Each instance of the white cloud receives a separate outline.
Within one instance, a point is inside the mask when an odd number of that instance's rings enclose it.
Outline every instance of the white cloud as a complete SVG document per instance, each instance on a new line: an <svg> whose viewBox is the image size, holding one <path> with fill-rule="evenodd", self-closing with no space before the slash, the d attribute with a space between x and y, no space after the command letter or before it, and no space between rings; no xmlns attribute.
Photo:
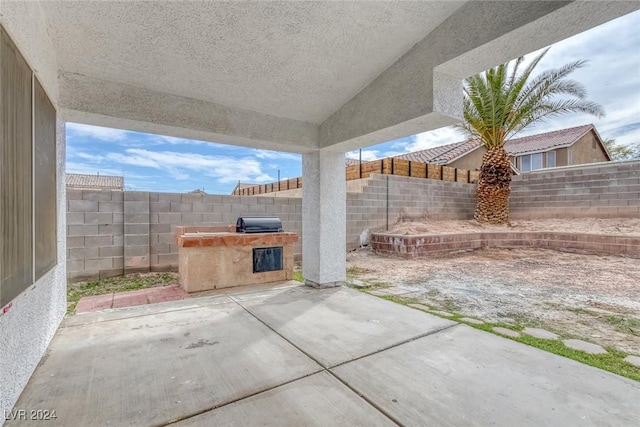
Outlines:
<svg viewBox="0 0 640 427"><path fill-rule="evenodd" d="M219 147L223 146L220 144L205 141L195 140L188 139L170 136L161 135L153 134L146 134L146 141L153 145L160 145L164 144L169 145L209 145Z"/></svg>
<svg viewBox="0 0 640 427"><path fill-rule="evenodd" d="M274 180L271 176L262 172L260 162L252 158L236 159L225 156L215 156L168 151L155 152L143 149L132 148L125 150L125 154L117 153L109 153L104 158L111 162L139 167L146 167L164 171L177 180L185 180L199 174L214 178L223 183L242 181L247 182L266 182Z"/></svg>
<svg viewBox="0 0 640 427"><path fill-rule="evenodd" d="M73 123L69 122L66 126L67 133L78 137L88 137L104 141L112 142L125 140L126 138L130 136L131 132L125 130L102 127Z"/></svg>
<svg viewBox="0 0 640 427"><path fill-rule="evenodd" d="M379 156L380 152L377 150L367 150L363 149L361 154L363 162L376 160L380 158ZM359 150L355 150L346 153L346 158L358 160L360 159L360 154Z"/></svg>
<svg viewBox="0 0 640 427"><path fill-rule="evenodd" d="M96 174L112 176L124 176L124 171L109 167L104 167L100 165L80 163L75 162L71 161L66 161L66 173L77 174L81 174L96 175Z"/></svg>
<svg viewBox="0 0 640 427"><path fill-rule="evenodd" d="M255 149L255 156L260 159L279 160L293 160L300 161L301 157L299 154L283 152L273 151L261 149Z"/></svg>

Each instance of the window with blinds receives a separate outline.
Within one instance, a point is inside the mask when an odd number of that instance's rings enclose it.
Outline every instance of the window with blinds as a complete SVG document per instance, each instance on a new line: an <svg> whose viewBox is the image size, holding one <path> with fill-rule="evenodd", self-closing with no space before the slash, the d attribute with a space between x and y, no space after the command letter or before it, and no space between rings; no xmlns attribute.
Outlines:
<svg viewBox="0 0 640 427"><path fill-rule="evenodd" d="M56 114L53 106L23 57L4 29L0 26L0 307L5 306L56 263L56 187L55 182L56 160L55 156Z"/></svg>

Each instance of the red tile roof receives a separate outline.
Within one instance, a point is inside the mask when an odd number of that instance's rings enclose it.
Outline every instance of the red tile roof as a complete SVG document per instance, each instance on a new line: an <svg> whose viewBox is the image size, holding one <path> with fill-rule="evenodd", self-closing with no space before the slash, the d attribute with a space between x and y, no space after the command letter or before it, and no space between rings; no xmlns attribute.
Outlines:
<svg viewBox="0 0 640 427"><path fill-rule="evenodd" d="M73 188L102 189L108 189L123 190L124 184L124 177L118 176L96 175L74 174L66 174L66 186Z"/></svg>
<svg viewBox="0 0 640 427"><path fill-rule="evenodd" d="M506 142L505 149L509 155L521 155L529 153L548 151L552 149L568 147L575 143L576 141L592 129L595 131L595 127L591 124L576 127L513 139ZM424 163L447 164L480 147L480 140L466 140L463 141L396 156L398 158Z"/></svg>
<svg viewBox="0 0 640 427"><path fill-rule="evenodd" d="M596 129L590 124L581 126L519 138L508 141L505 145L506 151L511 155L520 155L535 152L547 151L551 149L569 147L579 139L592 129Z"/></svg>

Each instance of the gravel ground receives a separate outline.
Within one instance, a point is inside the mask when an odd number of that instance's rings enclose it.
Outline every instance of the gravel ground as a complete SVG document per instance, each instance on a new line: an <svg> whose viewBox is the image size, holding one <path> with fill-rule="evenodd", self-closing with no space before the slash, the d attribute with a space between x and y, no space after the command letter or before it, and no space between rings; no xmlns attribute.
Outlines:
<svg viewBox="0 0 640 427"><path fill-rule="evenodd" d="M383 257L373 254L368 248L348 253L347 261L349 269L360 280L387 287L385 291L416 299L440 309L451 310L489 321L543 327L556 332L580 337L602 345L615 347L628 353L640 355L640 260L622 257L583 255L536 249L487 249L430 260L402 260Z"/></svg>

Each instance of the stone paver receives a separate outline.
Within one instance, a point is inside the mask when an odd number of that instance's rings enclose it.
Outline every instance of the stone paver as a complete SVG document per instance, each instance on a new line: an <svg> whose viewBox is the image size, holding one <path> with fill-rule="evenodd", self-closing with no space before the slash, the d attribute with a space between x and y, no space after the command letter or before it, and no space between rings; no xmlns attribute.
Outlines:
<svg viewBox="0 0 640 427"><path fill-rule="evenodd" d="M403 286L393 286L395 287L390 287L385 289L385 292L390 295L404 295L416 292L420 290L419 288Z"/></svg>
<svg viewBox="0 0 640 427"><path fill-rule="evenodd" d="M81 298L76 306L76 313L88 312L97 311L101 311L112 307L114 293L108 294Z"/></svg>
<svg viewBox="0 0 640 427"><path fill-rule="evenodd" d="M466 317L465 317L464 317L460 319L462 321L474 324L483 324L486 323L480 320Z"/></svg>
<svg viewBox="0 0 640 427"><path fill-rule="evenodd" d="M526 328L523 330L523 334L524 333L531 336L542 339L554 340L558 339L558 335L556 334L543 329L537 328Z"/></svg>
<svg viewBox="0 0 640 427"><path fill-rule="evenodd" d="M629 355L631 356L627 356L624 360L629 363L634 365L640 367L640 357Z"/></svg>
<svg viewBox="0 0 640 427"><path fill-rule="evenodd" d="M157 287L125 292L115 293L81 298L77 305L75 310L77 314L82 313L100 311L112 308L121 308L184 299L190 296L178 285L170 285L172 286Z"/></svg>
<svg viewBox="0 0 640 427"><path fill-rule="evenodd" d="M423 304L417 303L411 303L413 304L408 304L408 306L422 310L425 310L430 312L431 313L439 315L445 317L452 317L453 315L454 314L445 311L437 310L433 310L429 307Z"/></svg>
<svg viewBox="0 0 640 427"><path fill-rule="evenodd" d="M517 338L521 337L521 333L513 330L501 327L493 327L492 330L497 333L503 335L515 338Z"/></svg>
<svg viewBox="0 0 640 427"><path fill-rule="evenodd" d="M452 317L453 315L452 313L444 311L438 310L432 310L430 311L441 316L448 317Z"/></svg>
<svg viewBox="0 0 640 427"><path fill-rule="evenodd" d="M578 350L591 354L605 354L608 352L604 348L598 345L590 343L585 341L574 339L563 340L563 342L566 346L573 349Z"/></svg>

